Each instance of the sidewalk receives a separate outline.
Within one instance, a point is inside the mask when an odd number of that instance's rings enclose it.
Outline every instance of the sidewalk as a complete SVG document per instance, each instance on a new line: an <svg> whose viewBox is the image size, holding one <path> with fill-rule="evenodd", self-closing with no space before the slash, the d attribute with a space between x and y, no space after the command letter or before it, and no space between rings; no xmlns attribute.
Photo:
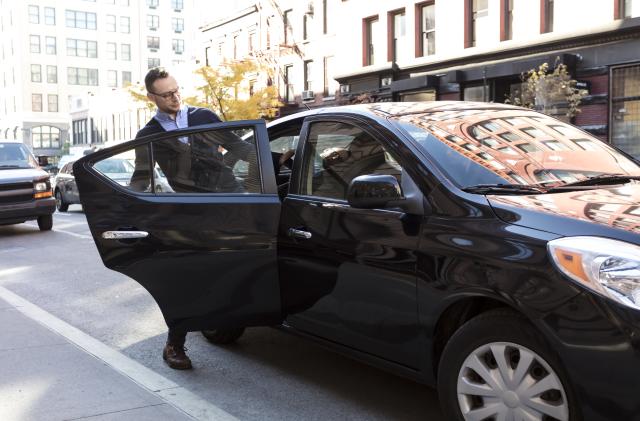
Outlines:
<svg viewBox="0 0 640 421"><path fill-rule="evenodd" d="M162 421L229 420L234 417L203 401L183 388L119 353L0 286L0 421L110 420Z"/></svg>

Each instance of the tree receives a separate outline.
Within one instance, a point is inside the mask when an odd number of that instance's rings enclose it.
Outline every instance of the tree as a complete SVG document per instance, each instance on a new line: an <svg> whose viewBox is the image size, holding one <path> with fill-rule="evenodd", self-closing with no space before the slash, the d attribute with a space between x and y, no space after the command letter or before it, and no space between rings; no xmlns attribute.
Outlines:
<svg viewBox="0 0 640 421"><path fill-rule="evenodd" d="M183 98L184 103L211 109L225 121L263 118L270 119L276 117L281 106L277 89L273 84L249 93L250 87L246 82L252 74L265 74L264 70L260 68L252 61L241 61L231 63L225 63L217 68L206 66L197 69L194 73L200 77L202 85L196 87L198 94L194 96ZM156 107L147 97L143 86L139 85L135 86L131 85L128 89L134 100L145 103L150 110Z"/></svg>
<svg viewBox="0 0 640 421"><path fill-rule="evenodd" d="M543 63L536 69L532 69L521 75L522 85L522 91L514 91L506 98L504 102L533 109L548 115L557 115L564 114L567 118L571 118L580 113L579 106L583 97L587 96L587 91L576 88L577 81L571 78L566 65L556 61L554 69L550 73L548 63Z"/></svg>

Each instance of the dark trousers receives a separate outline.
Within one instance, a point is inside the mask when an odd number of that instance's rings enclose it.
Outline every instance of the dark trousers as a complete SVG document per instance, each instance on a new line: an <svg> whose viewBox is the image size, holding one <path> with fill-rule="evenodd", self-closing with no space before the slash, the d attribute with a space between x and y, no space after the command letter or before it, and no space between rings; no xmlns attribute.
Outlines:
<svg viewBox="0 0 640 421"><path fill-rule="evenodd" d="M185 331L178 329L173 328L169 328L167 342L172 345L182 347L180 346L184 346L186 339L187 331Z"/></svg>

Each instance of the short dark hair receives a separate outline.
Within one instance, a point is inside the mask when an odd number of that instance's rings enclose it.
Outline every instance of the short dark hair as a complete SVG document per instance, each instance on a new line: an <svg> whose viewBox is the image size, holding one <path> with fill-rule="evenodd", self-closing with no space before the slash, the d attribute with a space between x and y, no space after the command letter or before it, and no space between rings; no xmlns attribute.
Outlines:
<svg viewBox="0 0 640 421"><path fill-rule="evenodd" d="M161 67L156 67L149 70L145 77L145 87L148 92L153 93L153 83L157 80L166 78L170 76L168 71Z"/></svg>

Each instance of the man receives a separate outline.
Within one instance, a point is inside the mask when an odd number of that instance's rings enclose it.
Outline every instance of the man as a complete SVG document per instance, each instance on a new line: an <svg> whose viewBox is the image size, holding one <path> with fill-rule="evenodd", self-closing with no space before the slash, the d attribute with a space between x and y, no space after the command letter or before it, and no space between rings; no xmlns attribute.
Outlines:
<svg viewBox="0 0 640 421"><path fill-rule="evenodd" d="M241 159L249 161L252 153L255 163L255 146L234 136L227 136L223 139L207 139L207 134L200 136L173 138L157 142L154 147L154 160L161 168L173 190L177 192L243 192L243 188L234 176L232 170L223 162L228 158L223 156L220 145L224 145L228 155L234 155L233 159ZM177 80L162 68L153 68L146 74L145 83L148 98L157 106L156 115L137 133L136 138L162 132L200 125L221 122L217 115L208 109L188 106L182 104ZM163 352L163 359L172 369L192 369L192 362L185 352L186 331L169 326L168 337ZM149 156L146 147L136 151L136 169L131 179L131 188L143 190L149 187ZM273 154L276 171L293 155L293 150L283 154Z"/></svg>

